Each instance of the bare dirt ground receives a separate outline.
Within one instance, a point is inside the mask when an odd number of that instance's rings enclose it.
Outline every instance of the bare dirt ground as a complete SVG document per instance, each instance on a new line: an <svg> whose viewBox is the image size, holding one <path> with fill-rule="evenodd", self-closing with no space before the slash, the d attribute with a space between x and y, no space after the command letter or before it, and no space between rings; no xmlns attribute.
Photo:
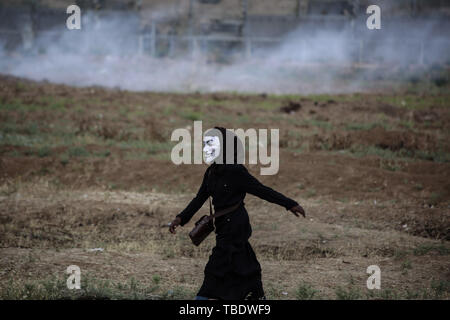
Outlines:
<svg viewBox="0 0 450 320"><path fill-rule="evenodd" d="M82 269L82 287L105 280L114 283L85 290L84 297L115 298L118 292L126 292L125 298L192 298L201 284L204 266L214 242L212 235L198 248L191 245L188 235L194 220L173 236L168 233L167 225L195 194L205 169L204 165L175 165L170 162L170 132L179 127L192 128L193 120L202 120L204 129L217 125L233 128L280 128L280 172L274 176L258 176L258 166L249 166L250 171L264 183L297 200L307 210L307 219L299 219L281 208L249 195L246 202L254 232L251 241L263 269L263 279L268 297L273 299L430 298L448 299L450 287L450 235L449 96L448 89L436 91L303 96L243 95L230 93L204 94L139 93L98 88L75 88L2 76L0 82L0 283L1 298L62 298L67 292L49 294L48 285L54 279L65 282L67 266L74 264ZM377 264L381 270L381 290L370 291L366 288L367 268ZM206 205L197 216L208 211Z"/></svg>

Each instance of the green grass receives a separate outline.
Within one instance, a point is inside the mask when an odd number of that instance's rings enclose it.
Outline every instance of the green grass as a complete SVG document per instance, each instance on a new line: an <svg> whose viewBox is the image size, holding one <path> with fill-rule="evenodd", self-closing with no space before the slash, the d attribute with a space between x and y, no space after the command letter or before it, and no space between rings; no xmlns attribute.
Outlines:
<svg viewBox="0 0 450 320"><path fill-rule="evenodd" d="M4 122L0 124L0 133L5 134L17 134L33 135L37 134L40 132L40 128L38 124L36 123L32 123L18 124L15 122Z"/></svg>
<svg viewBox="0 0 450 320"><path fill-rule="evenodd" d="M148 153L144 151L128 151L125 156L125 159L132 160L145 160L150 158L149 153Z"/></svg>
<svg viewBox="0 0 450 320"><path fill-rule="evenodd" d="M49 96L43 96L38 99L38 103L41 107L50 109L53 111L58 110L62 110L66 109L69 105L73 103L72 99L68 98Z"/></svg>
<svg viewBox="0 0 450 320"><path fill-rule="evenodd" d="M403 128L410 129L408 130L413 130L415 125L413 121L402 120L399 122L399 126Z"/></svg>
<svg viewBox="0 0 450 320"><path fill-rule="evenodd" d="M109 150L100 150L102 151L97 151L93 153L93 156L98 157L107 157L111 156L111 151Z"/></svg>
<svg viewBox="0 0 450 320"><path fill-rule="evenodd" d="M305 196L305 197L310 198L316 196L317 193L315 189L311 188L312 189L307 189Z"/></svg>
<svg viewBox="0 0 450 320"><path fill-rule="evenodd" d="M444 151L425 151L419 150L415 152L414 151L413 157L418 159L431 161L444 163L449 162L450 162L450 153L448 153Z"/></svg>
<svg viewBox="0 0 450 320"><path fill-rule="evenodd" d="M298 189L300 190L304 190L305 188L305 187L302 183L298 183L297 186Z"/></svg>
<svg viewBox="0 0 450 320"><path fill-rule="evenodd" d="M369 290L366 294L366 299L383 300L397 300L402 299L402 295L398 292L390 289L382 289L378 290Z"/></svg>
<svg viewBox="0 0 450 320"><path fill-rule="evenodd" d="M407 160L409 159L424 160L445 163L450 162L450 153L442 151L432 151L412 150L402 149L395 151L389 149L385 149L375 146L369 146L355 145L348 149L341 151L347 152L356 157L373 156L377 156L383 159L394 160ZM398 163L391 168L386 167L386 169L393 171L399 170ZM392 163L385 163L381 165L392 166Z"/></svg>
<svg viewBox="0 0 450 320"><path fill-rule="evenodd" d="M75 146L71 147L66 151L69 157L88 157L90 154L88 150L81 146Z"/></svg>
<svg viewBox="0 0 450 320"><path fill-rule="evenodd" d="M118 147L125 150L145 150L149 154L156 154L162 152L166 152L170 151L175 144L174 142L154 142L147 140L130 140L128 141L124 141L114 144Z"/></svg>
<svg viewBox="0 0 450 320"><path fill-rule="evenodd" d="M332 101L339 102L348 102L360 100L362 98L357 94L339 95L319 94L314 94L316 95L311 95L303 96L306 98L314 101L320 103L328 102Z"/></svg>
<svg viewBox="0 0 450 320"><path fill-rule="evenodd" d="M46 146L51 148L63 146L85 145L90 144L104 145L108 143L97 136L91 135L76 135L70 132L52 132L48 133L38 132L36 134L14 133L10 133L2 134L0 130L0 145L7 145L29 147L34 148L38 148Z"/></svg>
<svg viewBox="0 0 450 320"><path fill-rule="evenodd" d="M66 165L69 163L70 159L70 157L66 154L62 154L60 157L60 163L65 166Z"/></svg>
<svg viewBox="0 0 450 320"><path fill-rule="evenodd" d="M321 120L311 119L307 119L300 122L300 125L302 125L310 127L317 127L322 129L329 130L333 129L333 124L330 122Z"/></svg>
<svg viewBox="0 0 450 320"><path fill-rule="evenodd" d="M430 286L418 289L401 291L387 288L360 291L359 289L352 286L346 287L348 288L340 287L336 288L335 293L336 299L341 300L358 300L362 299L383 300L422 299L448 299L448 295L450 291L450 282L443 280L437 281L432 279Z"/></svg>
<svg viewBox="0 0 450 320"><path fill-rule="evenodd" d="M442 298L445 294L449 294L450 292L450 281L446 280L442 280L438 281L439 280L433 280L431 284L431 290L433 297L433 298L437 299Z"/></svg>
<svg viewBox="0 0 450 320"><path fill-rule="evenodd" d="M413 110L430 108L431 106L438 107L443 107L448 108L449 104L448 103L449 99L448 95L423 96L415 95L402 95L398 96L388 96L378 97L378 101L381 103L385 103L400 107L402 107Z"/></svg>
<svg viewBox="0 0 450 320"><path fill-rule="evenodd" d="M400 162L395 159L391 160L382 159L380 162L380 168L391 171L400 171L402 168L402 164L401 166Z"/></svg>
<svg viewBox="0 0 450 320"><path fill-rule="evenodd" d="M42 96L32 103L25 102L17 98L11 100L7 102L0 102L0 111L35 111L43 109L49 109L53 111L64 111L67 107L73 103L72 99L68 98L59 97L51 96Z"/></svg>
<svg viewBox="0 0 450 320"><path fill-rule="evenodd" d="M86 103L99 107L111 107L108 102L96 97L89 97L79 102L64 96L44 95L29 102L24 99L11 99L7 102L0 103L0 111L6 120L0 123L0 145L27 147L6 153L13 156L33 156L44 157L53 156L52 149L63 146L70 148L66 156L61 159L62 163L67 163L70 157L108 157L112 153L108 150L88 153L86 145L96 145L108 149L114 146L125 149L127 158L146 159L148 156L168 160L174 143L149 141L145 127L141 121L144 116L151 115L150 108L143 108L130 105L119 107L109 114L116 123L110 126L117 131L111 136L102 136L95 129L93 125L83 132L77 132L78 127L71 116L79 112L82 116L86 111ZM366 97L357 94L349 95L266 95L250 107L265 111L255 116L243 113L238 115L234 112L228 112L229 109L244 111L248 108L247 98L253 98L260 95L252 94L227 93L218 97L212 94L190 95L185 97L180 106L171 102L159 113L170 118L171 126L185 126L187 121L204 120L209 123L221 122L231 126L237 124L258 126L268 122L279 122L281 126L286 123L304 127L288 133L284 147L296 152L303 152L308 149L308 141L303 142L301 138L317 134L324 130L329 131L338 127L353 131L368 130L380 126L386 129L391 125L396 128L400 126L411 129L415 123L403 120L395 126L383 118L379 118L373 123L350 123L337 126L330 121L315 119L298 119L276 111L287 102L308 100L320 103L333 101L338 102L356 102ZM399 160L424 160L445 163L450 162L450 154L444 151L447 144L443 143L438 151L404 150L393 151L372 146L355 146L341 151L356 157L374 156L393 161L381 161L380 166L384 170L395 171L402 170L402 164ZM428 106L441 106L448 100L446 95L424 97L413 94L379 97L382 102L402 107L415 108L424 108ZM28 120L27 113L38 109L50 112L57 110L66 110L67 114L50 123L46 123ZM131 126L120 121L129 117L140 121ZM17 81L16 90L25 91L29 85ZM19 110L26 122L19 124L17 112L9 112ZM323 143L321 147L326 151L330 151L331 145ZM435 202L439 197L432 196L429 202ZM219 110L224 106L227 110Z"/></svg>
<svg viewBox="0 0 450 320"><path fill-rule="evenodd" d="M67 288L67 278L52 275L40 280L22 280L10 279L4 283L0 289L0 300L59 300L63 299L76 300L148 300L191 299L196 295L193 289L178 285L164 285L163 278L157 274L153 275L147 283L132 277L125 281L116 281L98 278L88 274L81 274L81 289L71 290ZM379 299L388 300L411 299L448 299L450 291L450 281L433 279L428 286L418 289L409 289L402 291L392 289L370 290L363 290L356 288L354 282L345 287L340 286L335 289L335 298L339 300ZM301 300L321 299L318 290L308 283L301 282L294 291L294 298ZM266 291L268 299L284 299L281 287L268 283ZM37 258L29 255L28 259L33 261Z"/></svg>
<svg viewBox="0 0 450 320"><path fill-rule="evenodd" d="M299 284L299 285L295 292L295 295L298 300L310 300L314 298L318 298L317 294L318 292L318 290L314 289L311 285L303 282L304 283Z"/></svg>
<svg viewBox="0 0 450 320"><path fill-rule="evenodd" d="M341 300L357 300L362 298L362 294L361 293L358 289L351 287L347 288L339 287L335 290L336 299Z"/></svg>
<svg viewBox="0 0 450 320"><path fill-rule="evenodd" d="M39 109L39 106L34 104L26 104L21 101L18 99L14 99L8 102L4 102L0 103L0 111L34 111Z"/></svg>
<svg viewBox="0 0 450 320"><path fill-rule="evenodd" d="M358 131L365 130L370 130L377 127L381 127L387 129L388 127L388 125L386 123L382 122L376 122L374 123L350 123L345 125L345 129L348 130Z"/></svg>
<svg viewBox="0 0 450 320"><path fill-rule="evenodd" d="M412 266L411 261L407 260L403 261L401 266L402 274L407 274L405 273L409 272L407 271L412 269Z"/></svg>
<svg viewBox="0 0 450 320"><path fill-rule="evenodd" d="M434 252L440 255L449 255L450 253L450 247L445 245L446 244L423 244L418 246L413 250L413 254L417 256L421 256L427 254L431 253L429 252Z"/></svg>
<svg viewBox="0 0 450 320"><path fill-rule="evenodd" d="M437 205L441 202L445 200L445 197L443 193L439 192L432 192L428 200L428 203L431 205Z"/></svg>
<svg viewBox="0 0 450 320"><path fill-rule="evenodd" d="M46 157L51 155L51 150L48 146L44 146L44 147L38 149L37 154L40 157Z"/></svg>
<svg viewBox="0 0 450 320"><path fill-rule="evenodd" d="M147 139L132 139L126 140L104 139L94 134L76 134L73 132L64 132L62 128L54 126L55 132L41 132L38 124L27 124L17 125L11 122L1 124L0 129L0 145L8 145L20 147L25 147L28 149L19 151L15 150L13 156L31 156L46 157L52 155L52 149L59 147L67 147L66 154L67 158L78 157L107 157L111 155L110 147L117 147L125 150L129 153L143 154L137 158L146 157L149 155L158 155L161 153L170 154L172 148L175 143L170 141L166 142L151 141ZM108 149L91 152L86 149L87 145L96 145Z"/></svg>
<svg viewBox="0 0 450 320"><path fill-rule="evenodd" d="M448 299L450 292L450 281L446 280L432 280L431 284L429 288L424 288L417 290L407 290L405 294L404 293L404 298L410 300L427 299L431 299L435 300L438 299Z"/></svg>
<svg viewBox="0 0 450 320"><path fill-rule="evenodd" d="M161 279L162 278L158 275L153 275L152 279L153 283L155 283L157 285L160 283Z"/></svg>
<svg viewBox="0 0 450 320"><path fill-rule="evenodd" d="M116 300L123 299L127 300L162 299L190 299L195 295L192 291L180 286L168 287L170 288L161 287L161 278L154 274L152 283L147 284L139 281L132 277L127 282L115 282L105 279L96 278L89 275L81 275L81 289L77 289L71 290L67 288L66 278L60 278L53 276L41 280L29 281L19 281L10 279L8 283L0 289L0 300L58 300L63 299Z"/></svg>
<svg viewBox="0 0 450 320"><path fill-rule="evenodd" d="M204 116L202 113L187 109L186 109L179 111L179 116L184 119L188 120L193 121L201 120Z"/></svg>
<svg viewBox="0 0 450 320"><path fill-rule="evenodd" d="M15 134L2 134L2 136L0 140L0 144L5 145L19 146L30 147L40 147L44 145L45 145L48 140L46 136L42 135L35 135Z"/></svg>

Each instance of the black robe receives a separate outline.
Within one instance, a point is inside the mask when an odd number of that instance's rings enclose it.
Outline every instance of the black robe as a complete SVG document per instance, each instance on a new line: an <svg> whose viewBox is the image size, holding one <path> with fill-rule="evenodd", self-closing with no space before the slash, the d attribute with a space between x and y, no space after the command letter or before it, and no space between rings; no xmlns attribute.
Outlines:
<svg viewBox="0 0 450 320"><path fill-rule="evenodd" d="M181 226L185 225L202 206L209 196L212 196L212 202L216 211L232 206L242 200L242 204L234 211L215 219L216 245L213 249L204 271L204 281L197 295L211 298L241 300L247 297L254 298L259 298L264 296L261 278L261 267L251 246L248 241L252 232L248 214L243 201L247 193L251 194L284 207L288 210L297 205L296 201L292 200L264 185L251 175L243 165L235 164L217 164L213 163L206 171L200 189L195 197L181 213L177 216L181 218Z"/></svg>

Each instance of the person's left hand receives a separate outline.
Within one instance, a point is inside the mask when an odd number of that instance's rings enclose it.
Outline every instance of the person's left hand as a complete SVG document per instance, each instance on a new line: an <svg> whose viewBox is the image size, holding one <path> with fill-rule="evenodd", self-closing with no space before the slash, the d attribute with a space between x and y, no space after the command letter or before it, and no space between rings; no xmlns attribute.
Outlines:
<svg viewBox="0 0 450 320"><path fill-rule="evenodd" d="M305 210L299 205L294 206L293 208L289 209L295 216L299 217L299 212L305 219L306 217L306 215Z"/></svg>

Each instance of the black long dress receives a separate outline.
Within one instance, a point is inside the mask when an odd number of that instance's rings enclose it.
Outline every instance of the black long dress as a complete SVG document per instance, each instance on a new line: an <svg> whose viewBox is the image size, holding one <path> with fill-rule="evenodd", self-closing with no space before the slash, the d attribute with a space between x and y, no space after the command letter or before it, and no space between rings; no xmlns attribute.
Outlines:
<svg viewBox="0 0 450 320"><path fill-rule="evenodd" d="M283 206L288 210L297 205L297 202L262 184L248 172L244 166L239 164L217 164L213 163L206 171L200 189L195 197L181 213L177 215L181 220L181 226L185 225L211 195L215 211L232 206L240 201L243 203L234 211L215 219L216 246L214 247L204 270L204 281L197 295L210 298L231 300L256 299L263 297L264 293L261 278L261 267L248 240L252 232L248 214L243 201L247 192L270 202Z"/></svg>

